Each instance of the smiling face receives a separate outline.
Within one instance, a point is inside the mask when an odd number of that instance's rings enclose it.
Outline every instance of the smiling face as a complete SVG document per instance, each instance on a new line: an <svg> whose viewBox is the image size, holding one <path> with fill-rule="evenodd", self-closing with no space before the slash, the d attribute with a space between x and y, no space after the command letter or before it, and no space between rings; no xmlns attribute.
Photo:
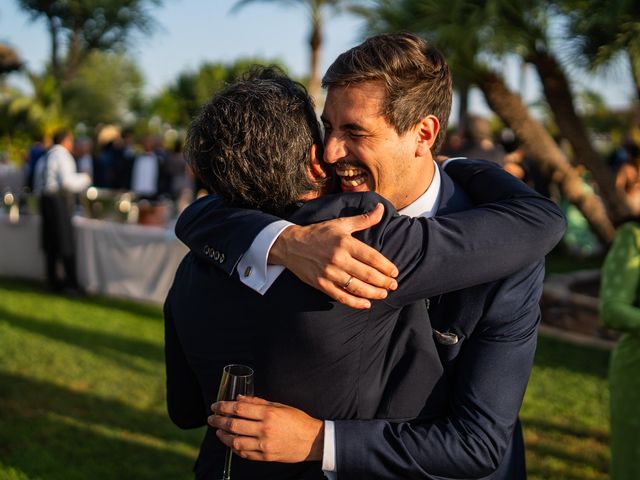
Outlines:
<svg viewBox="0 0 640 480"><path fill-rule="evenodd" d="M403 134L399 134L381 113L381 108L384 97L384 88L381 82L370 81L344 86L333 86L329 88L322 117L325 133L325 146L324 161L334 165L343 192L375 191L389 200L398 209L407 206L424 193L430 184L434 173L434 166L430 148L435 140L439 126L437 119L431 115L423 119Z"/></svg>

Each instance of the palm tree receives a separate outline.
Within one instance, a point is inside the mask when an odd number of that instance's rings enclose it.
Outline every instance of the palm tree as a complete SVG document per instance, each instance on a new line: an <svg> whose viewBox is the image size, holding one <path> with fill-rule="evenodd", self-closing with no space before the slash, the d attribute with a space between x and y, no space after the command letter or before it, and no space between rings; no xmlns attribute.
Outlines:
<svg viewBox="0 0 640 480"><path fill-rule="evenodd" d="M629 70L636 88L637 101L640 101L640 3L618 0L603 2L599 0L556 0L557 5L569 19L569 37L575 48L575 60L594 71L606 66L620 54L626 56L629 64Z"/></svg>
<svg viewBox="0 0 640 480"><path fill-rule="evenodd" d="M309 38L310 68L308 89L316 105L319 105L321 85L320 84L320 56L323 40L322 32L324 21L324 13L327 7L337 10L346 2L339 0L239 0L234 7L233 12L248 4L260 1L274 3L276 2L301 5L307 9L311 27Z"/></svg>
<svg viewBox="0 0 640 480"><path fill-rule="evenodd" d="M524 61L534 66L541 81L544 94L556 124L562 136L567 139L572 148L575 161L587 167L591 173L609 210L610 216L615 222L629 216L630 210L625 197L616 187L613 173L607 164L594 147L584 123L576 110L570 83L563 67L553 51L549 34L549 25L552 20L551 13L560 16L560 11L555 9L552 1L527 0L516 5L504 0L495 2L498 6L492 13L496 30L503 32L507 44L511 50L520 54Z"/></svg>
<svg viewBox="0 0 640 480"><path fill-rule="evenodd" d="M50 137L56 129L68 125L68 120L61 114L60 99L52 74L37 75L27 71L26 75L30 82L34 94L29 97L14 89L7 88L0 92L0 136L5 135L10 137L21 134L34 135L38 134Z"/></svg>
<svg viewBox="0 0 640 480"><path fill-rule="evenodd" d="M509 90L503 77L489 66L491 59L504 59L505 55L514 53L535 65L543 83L545 95L560 131L571 143L577 160L590 170L613 217L622 218L628 213L627 203L615 188L612 174L593 148L583 125L573 106L572 96L566 76L549 48L548 30L549 16L547 2L528 0L517 2L510 0L451 0L445 3L437 0L376 0L376 7L369 11L367 19L369 32L408 30L421 34L438 45L446 54L455 77L474 84L482 91L490 107L519 137L529 156L559 181L563 194L579 208L598 237L607 244L612 240L614 230L608 212L600 199L586 190L578 173L544 127L531 115L519 96Z"/></svg>
<svg viewBox="0 0 640 480"><path fill-rule="evenodd" d="M93 51L107 51L126 46L133 32L151 33L155 25L150 8L161 4L162 0L85 0L79 1L57 0L18 0L19 7L29 14L32 20L45 19L49 33L51 49L50 54L50 68L59 89L67 82L73 79L80 66ZM66 47L65 51L61 53L61 47Z"/></svg>

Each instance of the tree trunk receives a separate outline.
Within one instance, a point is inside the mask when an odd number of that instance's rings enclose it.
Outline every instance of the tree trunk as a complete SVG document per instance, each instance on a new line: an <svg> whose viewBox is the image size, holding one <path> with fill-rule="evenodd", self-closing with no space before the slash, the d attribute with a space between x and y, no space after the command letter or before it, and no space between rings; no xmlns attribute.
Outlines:
<svg viewBox="0 0 640 480"><path fill-rule="evenodd" d="M309 40L310 52L310 65L309 88L309 93L313 100L317 108L319 108L321 86L319 72L320 53L322 41L322 33L321 29L322 25L321 17L319 11L315 12L312 12L312 27Z"/></svg>
<svg viewBox="0 0 640 480"><path fill-rule="evenodd" d="M55 18L51 16L47 16L47 21L51 44L51 56L50 60L51 64L51 72L55 80L58 90L61 83L62 78L59 59L59 40L58 29Z"/></svg>
<svg viewBox="0 0 640 480"><path fill-rule="evenodd" d="M626 52L630 66L630 70L632 75L632 79L635 85L636 99L634 103L633 114L633 125L640 125L640 55L636 54L637 50L627 47Z"/></svg>
<svg viewBox="0 0 640 480"><path fill-rule="evenodd" d="M68 82L74 79L78 71L80 65L84 59L86 53L83 48L82 35L80 31L74 31L69 34L68 51L65 63L64 75L63 77L65 82Z"/></svg>
<svg viewBox="0 0 640 480"><path fill-rule="evenodd" d="M631 48L627 48L626 51L635 87L636 97L636 103L640 103L640 59L634 52Z"/></svg>
<svg viewBox="0 0 640 480"><path fill-rule="evenodd" d="M604 204L600 198L585 187L584 182L542 124L533 118L524 104L520 96L510 91L501 77L494 73L485 72L476 76L477 84L483 93L488 104L492 109L514 132L520 140L526 152L544 171L551 172L551 179L560 185L562 192L566 198L580 210L587 220L593 231L604 244L609 245L613 239L615 230L607 214Z"/></svg>
<svg viewBox="0 0 640 480"><path fill-rule="evenodd" d="M458 133L463 134L466 132L468 119L468 112L469 90L469 84L465 81L461 81L458 85L459 104L458 113Z"/></svg>
<svg viewBox="0 0 640 480"><path fill-rule="evenodd" d="M591 173L599 188L599 192L607 206L614 223L628 217L631 213L624 194L616 188L614 174L608 165L594 149L583 122L576 112L572 100L572 94L566 76L554 57L545 52L537 50L532 53L528 59L536 68L542 82L544 93L558 127L562 136L567 139L572 147L575 161L585 166Z"/></svg>

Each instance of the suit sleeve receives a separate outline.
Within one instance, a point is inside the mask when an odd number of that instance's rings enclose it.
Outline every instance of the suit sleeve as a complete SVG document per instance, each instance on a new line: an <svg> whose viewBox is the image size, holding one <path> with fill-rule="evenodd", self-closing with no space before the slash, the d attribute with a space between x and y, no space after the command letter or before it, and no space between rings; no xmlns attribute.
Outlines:
<svg viewBox="0 0 640 480"><path fill-rule="evenodd" d="M384 420L335 421L338 479L434 479L478 478L488 476L499 467L510 443L533 362L540 316L538 305L541 292L544 270L542 262L538 263L501 282L487 303L485 314L473 335L464 342L459 357L448 414L439 418L394 424Z"/></svg>
<svg viewBox="0 0 640 480"><path fill-rule="evenodd" d="M613 244L606 257L602 272L602 282L600 292L600 309L603 322L607 326L625 332L640 332L640 309L637 305L637 294L640 283L640 225L633 223L627 223L619 229Z"/></svg>
<svg viewBox="0 0 640 480"><path fill-rule="evenodd" d="M185 429L201 427L206 424L207 407L204 403L199 384L195 375L189 365L181 346L175 326L171 308L171 295L169 294L164 306L165 334L165 356L167 403L169 418L179 427Z"/></svg>
<svg viewBox="0 0 640 480"><path fill-rule="evenodd" d="M362 233L363 240L376 246L384 255L393 260L400 272L398 289L390 294L386 301L393 305L400 306L421 299L500 279L533 263L546 255L560 240L567 225L561 211L552 201L538 194L519 180L489 162L457 160L451 164L449 174L462 185L477 207L453 214L426 219L393 215L389 205L385 208L387 217L378 227Z"/></svg>
<svg viewBox="0 0 640 480"><path fill-rule="evenodd" d="M229 275L237 274L236 269L238 263L251 244L254 239L264 227L280 219L275 216L256 210L234 208L225 206L220 198L213 195L209 195L201 198L187 207L179 217L175 229L176 235L195 255L221 269Z"/></svg>
<svg viewBox="0 0 640 480"><path fill-rule="evenodd" d="M447 171L466 191L479 208L458 213L429 219L398 216L390 203L374 193L329 196L310 202L291 216L290 221L300 224L308 224L342 216L355 215L372 209L379 200L385 204L385 216L378 226L355 236L379 250L399 267L401 288L387 297L390 304L399 305L473 285L495 280L515 271L543 256L560 240L566 226L562 213L554 203L533 191L520 181L489 162L456 160L447 167ZM204 197L188 207L178 220L175 233L195 254L221 268L229 275L234 275L239 261L261 229L280 218L258 211L225 207L216 197ZM212 251L224 256L224 262L215 262Z"/></svg>

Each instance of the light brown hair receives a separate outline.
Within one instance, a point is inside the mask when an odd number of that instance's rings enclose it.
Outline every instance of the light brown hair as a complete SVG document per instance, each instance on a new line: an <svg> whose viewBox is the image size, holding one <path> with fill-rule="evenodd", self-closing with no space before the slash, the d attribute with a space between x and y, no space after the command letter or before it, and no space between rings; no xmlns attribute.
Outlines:
<svg viewBox="0 0 640 480"><path fill-rule="evenodd" d="M423 39L411 33L377 35L369 38L359 45L341 54L328 69L322 81L322 86L328 88L372 81L382 81L385 88L385 98L380 112L399 134L405 133L427 115L434 115L440 121L440 130L432 148L432 153L436 155L444 140L452 101L452 80L448 65L442 53Z"/></svg>

